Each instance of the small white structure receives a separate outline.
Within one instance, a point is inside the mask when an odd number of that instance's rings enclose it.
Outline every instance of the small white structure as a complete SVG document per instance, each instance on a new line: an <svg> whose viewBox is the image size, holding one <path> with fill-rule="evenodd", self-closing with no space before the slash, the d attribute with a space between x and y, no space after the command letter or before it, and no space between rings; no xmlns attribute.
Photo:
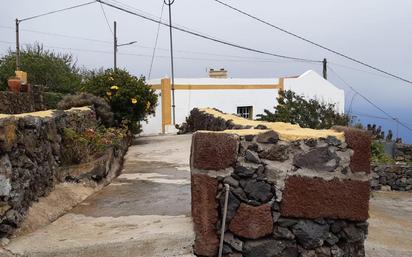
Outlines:
<svg viewBox="0 0 412 257"><path fill-rule="evenodd" d="M190 112L194 108L201 108L205 107L216 108L224 112L237 114L246 118L256 118L256 114L262 114L265 108L272 111L277 104L278 90L291 90L308 99L316 99L322 102L336 104L337 112L344 113L344 91L336 87L314 71L310 70L297 77L275 78L246 78L239 79L231 78L227 78L227 72L223 70L216 71L212 70L209 73L209 78L175 78L174 89L175 87L175 123L180 124L185 121ZM143 134L150 134L167 133L174 130L173 122L172 95L170 78L149 80L147 83L158 92L159 98L159 102L156 110L156 114L149 117L147 122L142 122Z"/></svg>

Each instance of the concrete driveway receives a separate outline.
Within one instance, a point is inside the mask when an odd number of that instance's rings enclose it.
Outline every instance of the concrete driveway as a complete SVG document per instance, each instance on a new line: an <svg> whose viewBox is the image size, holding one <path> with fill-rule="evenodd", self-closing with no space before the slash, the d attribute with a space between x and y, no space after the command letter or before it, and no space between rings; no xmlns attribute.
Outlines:
<svg viewBox="0 0 412 257"><path fill-rule="evenodd" d="M412 192L374 192L370 201L369 237L366 243L367 257L412 257Z"/></svg>
<svg viewBox="0 0 412 257"><path fill-rule="evenodd" d="M13 240L7 247L10 255L37 257L113 257L128 256L132 257L147 256L163 257L182 256L192 256L192 247L194 236L190 214L190 186L189 155L191 134L181 136L160 136L139 138L126 154L123 173L109 185L51 224L30 234Z"/></svg>

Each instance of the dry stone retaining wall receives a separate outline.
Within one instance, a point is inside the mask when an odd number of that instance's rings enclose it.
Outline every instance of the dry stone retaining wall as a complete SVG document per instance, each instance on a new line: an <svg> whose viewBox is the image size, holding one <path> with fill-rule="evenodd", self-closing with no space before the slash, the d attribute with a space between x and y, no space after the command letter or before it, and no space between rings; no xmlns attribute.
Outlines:
<svg viewBox="0 0 412 257"><path fill-rule="evenodd" d="M373 174L371 183L372 189L377 190L383 190L406 191L412 191L412 166L404 164L390 164L386 165L374 165L372 168Z"/></svg>
<svg viewBox="0 0 412 257"><path fill-rule="evenodd" d="M0 113L5 114L18 114L32 112L39 111L44 109L43 102L43 98L40 92L36 91L28 93L23 92L19 93L6 91L0 91Z"/></svg>
<svg viewBox="0 0 412 257"><path fill-rule="evenodd" d="M71 172L61 168L60 154L63 128L71 128L80 133L88 128L96 127L96 120L94 111L89 108L76 108L66 111L49 111L24 115L0 117L0 238L11 235L22 222L31 204L39 198L45 196L53 190L55 184L60 182L69 176L77 181L88 175L91 179L103 181L110 172L117 172L112 169L119 169L119 162L127 148L127 142L118 149L111 149L106 154L104 160L100 160L90 167L90 172L81 173Z"/></svg>
<svg viewBox="0 0 412 257"><path fill-rule="evenodd" d="M345 133L345 140L341 141L334 137L320 138L311 138L293 141L280 140L279 134L271 130L256 130L221 132L200 131L193 134L191 159L192 193L192 213L196 236L194 249L197 256L218 256L221 223L225 199L225 184L230 185L223 249L224 256L239 257L317 257L365 257L364 243L368 230L368 215L370 188L369 174L370 144L370 136L362 131L340 128Z"/></svg>

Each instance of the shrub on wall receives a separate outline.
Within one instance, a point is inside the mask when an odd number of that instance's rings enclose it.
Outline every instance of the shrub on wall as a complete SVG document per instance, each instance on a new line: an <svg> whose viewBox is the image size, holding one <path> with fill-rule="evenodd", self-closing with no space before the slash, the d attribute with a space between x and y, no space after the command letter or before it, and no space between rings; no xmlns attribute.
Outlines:
<svg viewBox="0 0 412 257"><path fill-rule="evenodd" d="M106 127L109 127L113 125L113 112L111 112L111 108L107 102L103 98L95 96L91 94L85 93L73 95L67 95L58 103L57 108L63 110L69 109L73 107L93 106L96 113L96 117L98 120L98 122Z"/></svg>
<svg viewBox="0 0 412 257"><path fill-rule="evenodd" d="M61 153L62 160L64 165L80 164L102 156L105 151L110 147L119 148L122 140L127 135L127 129L123 128L112 128L98 127L96 128L90 128L81 133L78 133L74 130L70 128L65 128L64 131L62 141L63 145Z"/></svg>
<svg viewBox="0 0 412 257"><path fill-rule="evenodd" d="M114 120L117 126L124 124L134 133L140 132L139 122L146 119L148 115L154 113L157 102L157 96L152 88L145 83L145 78L143 77L138 78L129 74L127 71L119 69L115 71L110 69L103 72L91 72L84 81L82 85L82 90L89 93L105 98L111 107L111 109L114 114Z"/></svg>
<svg viewBox="0 0 412 257"><path fill-rule="evenodd" d="M334 104L328 104L319 102L318 100L312 99L307 100L301 96L290 90L279 91L278 104L275 108L275 113L265 109L263 114L258 114L259 119L261 120L273 122L285 122L299 125L304 128L321 129L328 129L335 125L346 126L348 125L350 120L348 116L337 112Z"/></svg>
<svg viewBox="0 0 412 257"><path fill-rule="evenodd" d="M76 66L71 54L65 54L57 53L44 49L42 45L38 44L29 45L21 50L21 70L22 70L28 73L28 81L33 85L42 85L44 91L50 92L67 93L74 93L80 87L81 77L79 70ZM8 78L15 75L16 65L16 57L15 52L9 51L7 54L0 58L0 90L6 90Z"/></svg>
<svg viewBox="0 0 412 257"><path fill-rule="evenodd" d="M65 95L60 93L48 92L44 92L42 93L43 99L43 104L46 110L47 109L57 109L58 105L58 103L62 100Z"/></svg>

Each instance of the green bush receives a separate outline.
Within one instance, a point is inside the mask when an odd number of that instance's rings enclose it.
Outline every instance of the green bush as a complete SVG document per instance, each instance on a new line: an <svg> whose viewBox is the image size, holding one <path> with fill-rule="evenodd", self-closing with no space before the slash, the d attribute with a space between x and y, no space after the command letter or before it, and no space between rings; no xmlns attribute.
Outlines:
<svg viewBox="0 0 412 257"><path fill-rule="evenodd" d="M41 85L44 91L51 92L66 93L73 93L77 91L81 82L81 77L79 69L76 66L71 54L62 54L47 50L44 49L42 45L38 44L29 45L21 50L21 70L28 73L28 82L34 85ZM7 54L0 58L0 90L6 90L8 77L15 76L16 64L16 56L15 52L9 51Z"/></svg>
<svg viewBox="0 0 412 257"><path fill-rule="evenodd" d="M46 109L57 109L58 105L58 103L62 100L65 95L65 94L49 92L44 92L42 93L43 99L43 105L44 105Z"/></svg>
<svg viewBox="0 0 412 257"><path fill-rule="evenodd" d="M258 114L259 119L261 120L273 122L285 122L299 125L304 128L321 129L327 129L336 125L347 126L350 120L348 116L344 114L337 113L334 104L330 104L322 103L314 99L307 100L301 96L290 90L279 91L278 104L275 108L275 112L273 113L265 109L263 114Z"/></svg>
<svg viewBox="0 0 412 257"><path fill-rule="evenodd" d="M96 117L98 120L98 122L106 127L109 127L113 125L113 112L111 112L111 108L107 102L103 98L95 96L91 94L85 93L80 93L82 94L70 95L65 96L58 104L57 108L61 110L65 110L69 109L73 107L92 106L96 113Z"/></svg>
<svg viewBox="0 0 412 257"><path fill-rule="evenodd" d="M82 84L82 90L100 97L104 97L111 107L111 109L114 114L114 121L117 126L126 125L132 133L138 133L141 131L138 123L146 119L148 115L154 113L157 102L157 96L154 90L150 86L145 83L145 78L143 77L138 78L129 74L127 71L119 69L115 71L109 69L103 72L91 72Z"/></svg>
<svg viewBox="0 0 412 257"><path fill-rule="evenodd" d="M376 163L385 164L391 164L395 162L391 157L386 154L384 148L384 144L376 140L373 140L371 146L372 162Z"/></svg>

